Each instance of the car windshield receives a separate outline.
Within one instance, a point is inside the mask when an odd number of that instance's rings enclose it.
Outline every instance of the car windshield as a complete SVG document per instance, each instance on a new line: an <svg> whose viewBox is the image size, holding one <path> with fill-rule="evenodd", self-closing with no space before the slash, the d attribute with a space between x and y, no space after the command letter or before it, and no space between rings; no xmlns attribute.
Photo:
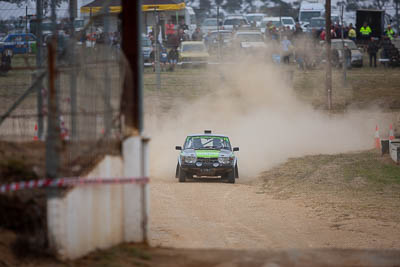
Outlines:
<svg viewBox="0 0 400 267"><path fill-rule="evenodd" d="M182 48L182 52L201 52L205 51L205 46L201 43L199 44L183 44Z"/></svg>
<svg viewBox="0 0 400 267"><path fill-rule="evenodd" d="M293 25L294 23L295 22L291 19L282 19L283 24L288 25Z"/></svg>
<svg viewBox="0 0 400 267"><path fill-rule="evenodd" d="M261 34L238 34L237 37L237 39L243 42L263 42Z"/></svg>
<svg viewBox="0 0 400 267"><path fill-rule="evenodd" d="M311 18L315 17L319 17L321 16L321 12L319 11L304 11L300 13L300 17L301 19L299 20L304 21L310 22Z"/></svg>
<svg viewBox="0 0 400 267"><path fill-rule="evenodd" d="M194 150L201 149L224 149L231 150L230 142L229 141L228 137L210 136L194 136L192 137L188 137L185 142L184 149L196 149Z"/></svg>
<svg viewBox="0 0 400 267"><path fill-rule="evenodd" d="M241 24L245 25L247 24L246 20L242 19L228 19L224 21L224 25L241 25Z"/></svg>
<svg viewBox="0 0 400 267"><path fill-rule="evenodd" d="M262 28L266 27L266 25L270 22L276 27L280 27L282 25L280 21L263 21L261 25Z"/></svg>
<svg viewBox="0 0 400 267"><path fill-rule="evenodd" d="M337 41L339 42L332 42L332 48L337 49L343 49L343 45L342 41ZM354 42L350 41L345 41L345 44L347 44L348 48L352 50L358 49Z"/></svg>
<svg viewBox="0 0 400 267"><path fill-rule="evenodd" d="M246 16L247 20L249 21L253 21L257 22L262 20L263 16L259 15L248 15L250 16Z"/></svg>
<svg viewBox="0 0 400 267"><path fill-rule="evenodd" d="M205 26L217 26L217 20L215 19L211 19L213 20L205 20L202 25Z"/></svg>
<svg viewBox="0 0 400 267"><path fill-rule="evenodd" d="M219 33L222 39L228 39L232 38L232 33L230 32L221 32ZM218 32L212 32L210 38L213 39L217 39L218 35Z"/></svg>
<svg viewBox="0 0 400 267"><path fill-rule="evenodd" d="M315 28L316 27L324 27L325 25L325 20L323 19L312 19L310 23L310 26Z"/></svg>

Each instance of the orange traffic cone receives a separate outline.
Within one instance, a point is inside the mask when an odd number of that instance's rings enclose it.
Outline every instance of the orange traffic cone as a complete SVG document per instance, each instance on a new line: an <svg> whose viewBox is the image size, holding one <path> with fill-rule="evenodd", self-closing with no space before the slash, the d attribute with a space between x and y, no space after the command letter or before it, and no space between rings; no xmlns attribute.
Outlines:
<svg viewBox="0 0 400 267"><path fill-rule="evenodd" d="M389 139L390 140L394 140L395 139L394 134L393 128L392 124L390 124Z"/></svg>
<svg viewBox="0 0 400 267"><path fill-rule="evenodd" d="M39 125L35 124L34 129L34 135L33 140L35 141L39 140L38 133L38 126Z"/></svg>
<svg viewBox="0 0 400 267"><path fill-rule="evenodd" d="M381 148L380 139L379 134L378 125L376 125L375 140L375 147L379 149Z"/></svg>

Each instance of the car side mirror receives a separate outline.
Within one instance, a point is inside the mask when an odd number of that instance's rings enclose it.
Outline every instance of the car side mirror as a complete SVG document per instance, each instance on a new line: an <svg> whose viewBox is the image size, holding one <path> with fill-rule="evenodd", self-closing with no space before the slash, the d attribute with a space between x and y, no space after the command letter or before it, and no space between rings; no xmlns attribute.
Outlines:
<svg viewBox="0 0 400 267"><path fill-rule="evenodd" d="M234 146L233 151L239 151L239 147L235 147Z"/></svg>
<svg viewBox="0 0 400 267"><path fill-rule="evenodd" d="M178 150L182 150L182 147L180 146L176 146L175 149Z"/></svg>

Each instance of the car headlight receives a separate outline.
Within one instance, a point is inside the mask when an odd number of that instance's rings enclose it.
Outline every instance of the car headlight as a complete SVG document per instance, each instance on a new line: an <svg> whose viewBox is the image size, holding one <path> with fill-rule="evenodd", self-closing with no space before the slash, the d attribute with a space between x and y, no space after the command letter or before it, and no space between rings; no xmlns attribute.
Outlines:
<svg viewBox="0 0 400 267"><path fill-rule="evenodd" d="M219 157L218 160L219 163L222 164L230 164L232 162L233 158L227 157Z"/></svg>
<svg viewBox="0 0 400 267"><path fill-rule="evenodd" d="M196 162L197 158L196 156L192 155L187 155L189 156L184 156L182 157L184 162L190 164L192 164Z"/></svg>

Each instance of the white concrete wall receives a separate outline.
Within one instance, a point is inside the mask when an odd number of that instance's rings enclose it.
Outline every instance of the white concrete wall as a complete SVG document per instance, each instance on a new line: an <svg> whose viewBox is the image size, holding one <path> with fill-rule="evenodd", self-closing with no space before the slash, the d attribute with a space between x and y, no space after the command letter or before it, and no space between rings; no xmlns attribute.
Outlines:
<svg viewBox="0 0 400 267"><path fill-rule="evenodd" d="M136 184L127 184L125 185L92 185L78 186L70 190L66 195L59 197L51 197L48 201L48 232L50 245L62 259L73 259L84 255L93 250L107 248L122 242L131 241L142 242L145 237L143 229L143 217L147 217L148 205L145 205L145 214L142 208L143 199L141 186ZM100 177L108 178L117 177L138 177L144 174L141 161L141 145L140 138L134 138L128 145L130 152L124 152L128 157L134 155L133 162L124 163L121 157L106 156L88 176L88 179Z"/></svg>

